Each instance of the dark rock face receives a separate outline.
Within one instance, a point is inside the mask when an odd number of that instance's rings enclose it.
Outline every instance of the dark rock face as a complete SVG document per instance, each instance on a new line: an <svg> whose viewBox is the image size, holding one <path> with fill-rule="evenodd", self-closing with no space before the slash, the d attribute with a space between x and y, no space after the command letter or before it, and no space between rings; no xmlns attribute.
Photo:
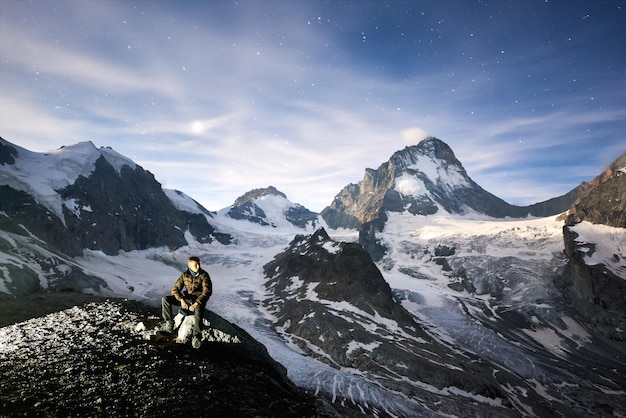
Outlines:
<svg viewBox="0 0 626 418"><path fill-rule="evenodd" d="M162 190L160 185L150 173L137 166L134 170L127 166L122 167L120 174L101 156L96 162L96 167L89 178L79 177L74 184L58 191L64 200L73 200L75 207L71 210L64 206L64 213L69 234L80 238L82 247L102 251L107 254L116 254L120 251L131 251L163 246L177 248L187 244L183 234L188 228L199 242L212 242L216 237L215 230L202 215L185 212L177 210ZM228 236L219 236L221 242L228 242Z"/></svg>
<svg viewBox="0 0 626 418"><path fill-rule="evenodd" d="M626 152L622 156L615 161L602 173L590 182L584 191L572 205L566 218L566 224L571 225L584 221L588 221L597 224L602 224L615 227L626 228Z"/></svg>
<svg viewBox="0 0 626 418"><path fill-rule="evenodd" d="M270 224L266 220L266 216L265 212L252 201L248 201L238 206L234 206L228 211L228 215L232 218L238 220L245 220L264 226L269 226Z"/></svg>
<svg viewBox="0 0 626 418"><path fill-rule="evenodd" d="M285 214L287 221L298 227L304 228L310 223L313 227L317 226L318 217L317 213L313 212L301 205L297 204L288 209Z"/></svg>
<svg viewBox="0 0 626 418"><path fill-rule="evenodd" d="M41 205L30 195L25 192L16 190L8 186L0 186L0 229L9 232L25 236L33 235L50 247L71 256L81 255L83 250L81 240L77 237L69 234L62 220L45 207Z"/></svg>
<svg viewBox="0 0 626 418"><path fill-rule="evenodd" d="M15 157L17 157L18 153L16 149L10 145L10 144L0 137L0 164L15 164Z"/></svg>
<svg viewBox="0 0 626 418"><path fill-rule="evenodd" d="M615 330L623 329L626 324L626 276L619 277L603 264L589 265L584 260L596 250L596 243L581 243L576 241L578 234L571 229L575 224L585 221L620 228L626 228L626 152L598 176L590 182L580 197L575 201L565 217L566 224L563 229L565 252L568 260L566 270L560 284L566 295L571 298L573 305L588 318L595 322L607 337L617 340L623 340L623 333ZM614 258L615 263L625 262L619 257L617 248Z"/></svg>
<svg viewBox="0 0 626 418"><path fill-rule="evenodd" d="M497 218L507 217L546 216L556 214L566 210L582 190L578 188L565 195L548 201L525 207L511 205L484 190L469 177L465 170L448 145L436 138L428 138L417 145L406 148L393 154L389 161L383 164L376 170L366 169L363 180L357 185L351 184L345 187L335 198L331 205L320 213L330 228L360 228L360 244L369 249L374 247L377 251L371 254L377 259L385 250L377 246L374 236L376 231L381 231L386 219L385 212L408 212L415 215L432 215L442 209L451 214L463 214L469 209ZM417 185L420 190L410 190L405 193L400 192L402 179L407 179Z"/></svg>
<svg viewBox="0 0 626 418"><path fill-rule="evenodd" d="M618 277L602 264L592 265L585 264L584 258L595 251L595 243L578 243L574 240L578 235L566 225L563 229L564 234L565 250L568 257L568 272L572 281L571 295L575 299L593 303L603 309L620 312L626 316L626 278Z"/></svg>

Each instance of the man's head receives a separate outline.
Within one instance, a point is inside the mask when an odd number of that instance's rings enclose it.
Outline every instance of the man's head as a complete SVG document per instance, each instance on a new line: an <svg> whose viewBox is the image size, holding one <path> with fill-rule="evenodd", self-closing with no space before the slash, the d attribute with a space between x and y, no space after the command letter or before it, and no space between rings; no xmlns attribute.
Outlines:
<svg viewBox="0 0 626 418"><path fill-rule="evenodd" d="M194 256L188 258L188 266L189 270L193 271L194 273L199 271L200 267L200 261L198 257Z"/></svg>

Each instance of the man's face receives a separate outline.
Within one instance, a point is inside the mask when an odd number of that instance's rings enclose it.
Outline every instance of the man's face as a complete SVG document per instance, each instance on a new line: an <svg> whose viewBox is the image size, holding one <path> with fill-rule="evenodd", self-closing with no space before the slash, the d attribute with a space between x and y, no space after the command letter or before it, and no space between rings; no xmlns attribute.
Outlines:
<svg viewBox="0 0 626 418"><path fill-rule="evenodd" d="M188 263L188 267L191 271L196 272L198 272L200 267L199 263L197 261L193 260L189 260Z"/></svg>

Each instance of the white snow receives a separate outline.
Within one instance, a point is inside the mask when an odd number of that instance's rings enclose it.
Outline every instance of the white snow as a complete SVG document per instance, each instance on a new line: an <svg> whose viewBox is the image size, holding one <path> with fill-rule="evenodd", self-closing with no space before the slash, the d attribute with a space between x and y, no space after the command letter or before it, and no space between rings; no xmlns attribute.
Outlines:
<svg viewBox="0 0 626 418"><path fill-rule="evenodd" d="M122 166L127 165L134 169L135 164L129 159L110 149L104 148L97 149L91 142L87 141L64 147L45 153L36 153L14 145L18 152L18 157L13 165L5 165L0 173L0 185L7 185L17 190L23 191L33 196L37 202L47 208L63 221L62 207L64 203L57 191L73 184L79 176L88 177L95 167L96 160L102 155L119 172ZM76 209L75 204L68 202L67 207Z"/></svg>
<svg viewBox="0 0 626 418"><path fill-rule="evenodd" d="M420 179L413 175L406 173L404 173L395 179L395 190L401 194L405 196L418 196L426 193L427 190L424 184Z"/></svg>
<svg viewBox="0 0 626 418"><path fill-rule="evenodd" d="M200 214L204 215L206 214L198 203L190 197L183 193L177 190L167 189L162 189L163 191L173 204L175 208L179 210L184 211L195 214Z"/></svg>
<svg viewBox="0 0 626 418"><path fill-rule="evenodd" d="M586 251L584 259L585 263L590 266L602 264L616 276L626 280L626 229L600 225L584 221L569 228L579 236L575 240L578 244L580 249Z"/></svg>

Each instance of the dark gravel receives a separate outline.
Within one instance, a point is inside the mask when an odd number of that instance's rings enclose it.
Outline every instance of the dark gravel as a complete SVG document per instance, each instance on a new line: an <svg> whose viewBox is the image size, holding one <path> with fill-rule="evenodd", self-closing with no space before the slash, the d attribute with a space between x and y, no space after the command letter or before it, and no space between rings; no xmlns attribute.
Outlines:
<svg viewBox="0 0 626 418"><path fill-rule="evenodd" d="M150 329L160 322L153 309L131 301L102 301L88 303L41 317L0 328L0 417L32 416L49 417L156 417L165 416L292 417L361 416L358 411L344 410L311 395L296 387L272 364L247 354L245 344L204 343L198 351L187 344L176 344L173 337L164 337L157 341L147 341L134 327L141 321Z"/></svg>

